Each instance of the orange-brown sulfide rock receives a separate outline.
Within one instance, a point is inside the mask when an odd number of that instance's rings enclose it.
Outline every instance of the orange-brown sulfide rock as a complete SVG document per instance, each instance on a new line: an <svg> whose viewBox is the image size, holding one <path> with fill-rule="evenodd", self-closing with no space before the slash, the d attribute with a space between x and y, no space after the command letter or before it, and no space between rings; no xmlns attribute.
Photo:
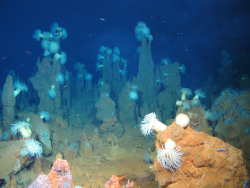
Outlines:
<svg viewBox="0 0 250 188"><path fill-rule="evenodd" d="M48 175L44 175L42 172L36 179L29 187L30 188L58 188L63 187L74 188L72 177L69 167L69 163L65 160L57 159L54 163L50 172Z"/></svg>
<svg viewBox="0 0 250 188"><path fill-rule="evenodd" d="M120 177L115 176L117 175L112 175L112 176L109 181L105 184L105 188L117 188L121 187L121 181L124 180L124 179L127 175ZM132 182L130 183L128 179L128 183L124 186L122 187L125 188L133 188L133 186L134 182Z"/></svg>
<svg viewBox="0 0 250 188"><path fill-rule="evenodd" d="M153 170L156 179L161 187L175 188L210 187L243 187L245 179L249 179L242 151L215 137L212 137L202 132L197 132L189 127L185 129L173 123L164 131L157 134L157 138L156 145L157 149L162 149L164 144L170 139L176 143L176 146L181 146L181 152L183 152L182 166L173 172L161 166L157 159L155 160Z"/></svg>

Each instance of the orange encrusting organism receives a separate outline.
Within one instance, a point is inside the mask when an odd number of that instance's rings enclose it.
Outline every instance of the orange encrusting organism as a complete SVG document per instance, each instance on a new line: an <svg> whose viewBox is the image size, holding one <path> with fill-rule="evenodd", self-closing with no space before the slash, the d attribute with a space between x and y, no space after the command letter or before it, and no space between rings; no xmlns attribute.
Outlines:
<svg viewBox="0 0 250 188"><path fill-rule="evenodd" d="M49 174L48 175L44 175L43 171L32 184L32 185L29 186L29 188L42 188L46 187L53 188L61 188L65 187L65 185L70 188L74 188L72 177L69 166L69 163L65 160L57 159L54 163L52 168Z"/></svg>
<svg viewBox="0 0 250 188"><path fill-rule="evenodd" d="M120 177L115 176L117 175L112 175L112 176L109 181L105 184L105 188L120 188L121 186L121 181L124 180L124 179L127 175ZM131 182L131 184L128 180L128 183L122 188L133 188L133 186L134 182Z"/></svg>

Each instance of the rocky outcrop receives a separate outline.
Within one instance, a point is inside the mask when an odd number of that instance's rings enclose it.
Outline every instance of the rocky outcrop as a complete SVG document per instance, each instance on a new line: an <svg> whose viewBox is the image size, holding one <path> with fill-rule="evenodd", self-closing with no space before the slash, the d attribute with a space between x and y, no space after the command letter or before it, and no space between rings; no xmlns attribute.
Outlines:
<svg viewBox="0 0 250 188"><path fill-rule="evenodd" d="M16 103L16 100L14 95L13 80L12 76L10 75L8 75L6 79L6 81L3 87L2 97L3 111L3 125L4 129L8 129L10 124L13 123L14 119L14 107Z"/></svg>
<svg viewBox="0 0 250 188"><path fill-rule="evenodd" d="M59 62L54 58L53 57L53 62L52 66L50 62L48 57L44 58L43 58L41 63L39 58L36 64L38 68L38 70L35 76L30 78L29 80L30 80L34 89L37 90L39 98L40 98L40 102L38 106L38 110L41 111L45 110L51 114L54 113L60 116L62 116L61 97L61 91L59 83L56 80L56 75L61 72L61 66ZM55 85L56 95L55 99L51 99L48 95L47 93L48 89L50 89L52 85Z"/></svg>
<svg viewBox="0 0 250 188"><path fill-rule="evenodd" d="M38 138L42 145L43 150L43 154L46 156L47 156L52 153L52 148L50 132L48 125L45 124L42 119L38 116L34 115L35 116L31 117L30 123L32 126L32 132L36 134Z"/></svg>
<svg viewBox="0 0 250 188"><path fill-rule="evenodd" d="M19 154L22 148L25 143L25 139L21 139L21 140L10 141L6 142L0 142L0 187L5 184L7 184L4 186L10 186L11 180L14 175L18 173L24 168L30 165L36 159L34 158L24 158Z"/></svg>
<svg viewBox="0 0 250 188"><path fill-rule="evenodd" d="M30 188L40 188L45 187L50 188L59 187L63 187L74 188L72 176L70 170L68 161L66 160L57 159L54 163L50 172L48 175L44 175L42 172L36 179L29 187Z"/></svg>
<svg viewBox="0 0 250 188"><path fill-rule="evenodd" d="M115 102L109 97L110 93L110 88L108 84L105 83L101 86L100 91L100 95L99 99L96 103L95 106L97 110L96 118L101 121L102 124L101 125L99 129L100 131L100 133L105 134L109 132L111 132L115 134L115 135L119 137L123 134L124 130L124 129L117 121L115 105Z"/></svg>
<svg viewBox="0 0 250 188"><path fill-rule="evenodd" d="M129 83L131 82L127 82L121 93L119 95L118 102L118 106L120 111L119 112L119 116L120 120L124 125L133 126L136 124L135 113L135 106L136 104L134 100L130 100L129 97L129 93L131 90L132 84Z"/></svg>
<svg viewBox="0 0 250 188"><path fill-rule="evenodd" d="M195 187L199 188L204 187L219 187L223 188L234 187L243 187L245 180L249 179L242 151L237 149L218 138L210 136L202 132L195 131L189 127L185 129L173 123L164 131L157 134L156 148L160 150L169 138L176 143L176 145L181 147L180 151L183 152L182 158L183 158L181 167L174 172L166 169L160 165L157 158L154 163L153 170L157 182L158 180L159 185L163 187L174 188L178 188L182 187L189 188Z"/></svg>

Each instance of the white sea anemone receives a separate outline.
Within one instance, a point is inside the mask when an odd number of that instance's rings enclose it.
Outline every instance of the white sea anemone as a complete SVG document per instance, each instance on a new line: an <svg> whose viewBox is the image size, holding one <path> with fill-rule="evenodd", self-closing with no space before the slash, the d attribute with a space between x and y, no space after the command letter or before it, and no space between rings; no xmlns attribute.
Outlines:
<svg viewBox="0 0 250 188"><path fill-rule="evenodd" d="M21 83L21 82L17 80L18 81L15 81L13 86L14 88L14 95L15 97L22 91L28 92L28 88L26 84L25 83Z"/></svg>
<svg viewBox="0 0 250 188"><path fill-rule="evenodd" d="M157 115L153 112L154 113L146 114L144 118L142 122L141 120L140 129L141 131L144 136L149 135L153 132L154 129L157 133L164 131L167 127L166 125L161 122L157 119Z"/></svg>
<svg viewBox="0 0 250 188"><path fill-rule="evenodd" d="M62 29L59 34L59 35L62 39L66 39L68 35L67 30L64 28L62 28Z"/></svg>
<svg viewBox="0 0 250 188"><path fill-rule="evenodd" d="M139 90L139 87L136 85L132 85L131 88L133 90Z"/></svg>
<svg viewBox="0 0 250 188"><path fill-rule="evenodd" d="M30 127L31 129L31 125L28 122L24 121L20 122L20 121L18 122L10 125L12 126L10 130L10 131L12 135L16 135L18 131L19 132L20 132L24 138L26 137L30 137L32 133Z"/></svg>
<svg viewBox="0 0 250 188"><path fill-rule="evenodd" d="M53 85L52 84L51 89L48 89L47 93L51 99L54 99L56 96L55 86Z"/></svg>
<svg viewBox="0 0 250 188"><path fill-rule="evenodd" d="M172 62L171 61L169 58L162 58L161 60L161 64L166 65Z"/></svg>
<svg viewBox="0 0 250 188"><path fill-rule="evenodd" d="M51 29L52 34L53 33L57 31L61 31L62 29L62 27L59 27L58 22L57 24L56 22L52 24Z"/></svg>
<svg viewBox="0 0 250 188"><path fill-rule="evenodd" d="M116 54L113 54L113 59L112 59L114 63L121 61L120 60L120 56Z"/></svg>
<svg viewBox="0 0 250 188"><path fill-rule="evenodd" d="M187 111L191 109L191 107L189 103L185 101L184 103L183 101L183 105L182 109L183 111Z"/></svg>
<svg viewBox="0 0 250 188"><path fill-rule="evenodd" d="M181 74L185 74L186 72L186 68L184 64L182 64L180 68L179 66L180 72Z"/></svg>
<svg viewBox="0 0 250 188"><path fill-rule="evenodd" d="M183 105L183 101L181 101L177 100L176 103L177 106Z"/></svg>
<svg viewBox="0 0 250 188"><path fill-rule="evenodd" d="M183 88L179 91L182 93L181 100L186 100L186 95L192 95L192 91L188 88Z"/></svg>
<svg viewBox="0 0 250 188"><path fill-rule="evenodd" d="M134 30L135 30L136 39L140 42L142 41L142 37L148 37L146 36L150 35L150 29L146 26L145 22L138 22L138 23Z"/></svg>
<svg viewBox="0 0 250 188"><path fill-rule="evenodd" d="M198 98L194 98L191 102L191 105L194 106L199 106L200 104L200 100Z"/></svg>
<svg viewBox="0 0 250 188"><path fill-rule="evenodd" d="M104 53L107 49L107 47L101 46L99 50L100 53L104 54Z"/></svg>
<svg viewBox="0 0 250 188"><path fill-rule="evenodd" d="M49 32L44 32L42 33L40 29L38 29L34 31L33 37L36 41L40 41L40 38L47 39L49 39L53 37L53 34Z"/></svg>
<svg viewBox="0 0 250 188"><path fill-rule="evenodd" d="M120 51L118 47L115 47L114 50L114 54L119 55L120 55Z"/></svg>
<svg viewBox="0 0 250 188"><path fill-rule="evenodd" d="M56 79L55 80L60 84L64 84L65 79L64 81L64 75L60 73L59 73L56 75Z"/></svg>
<svg viewBox="0 0 250 188"><path fill-rule="evenodd" d="M91 81L93 77L91 73L87 73L85 74L85 78L87 81Z"/></svg>
<svg viewBox="0 0 250 188"><path fill-rule="evenodd" d="M45 121L49 121L50 117L50 114L49 113L45 111L43 111L39 112L39 114L41 119L45 119Z"/></svg>
<svg viewBox="0 0 250 188"><path fill-rule="evenodd" d="M49 42L50 44L49 40L43 39L41 43L42 47L44 50L49 49Z"/></svg>
<svg viewBox="0 0 250 188"><path fill-rule="evenodd" d="M49 45L49 50L52 54L57 53L59 49L59 45L58 42L54 41L51 41Z"/></svg>
<svg viewBox="0 0 250 188"><path fill-rule="evenodd" d="M47 49L46 49L43 54L44 58L45 57L50 55L50 51Z"/></svg>
<svg viewBox="0 0 250 188"><path fill-rule="evenodd" d="M181 150L181 146L176 146L175 142L170 139L169 138L165 144L165 148L164 149L164 145L162 149L157 149L157 157L158 161L162 167L163 167L169 170L174 171L174 169L177 169L181 167L181 160L183 160L183 158L181 157L183 154L184 153L179 150Z"/></svg>
<svg viewBox="0 0 250 188"><path fill-rule="evenodd" d="M103 60L105 56L101 54L98 54L97 56L97 60L100 61L102 61Z"/></svg>
<svg viewBox="0 0 250 188"><path fill-rule="evenodd" d="M85 67L86 66L82 63L78 62L74 64L74 69L77 70L81 67L83 70Z"/></svg>
<svg viewBox="0 0 250 188"><path fill-rule="evenodd" d="M148 39L148 41L152 41L153 40L153 36L152 35L148 35L146 36Z"/></svg>
<svg viewBox="0 0 250 188"><path fill-rule="evenodd" d="M40 37L41 39L43 35L42 34L40 29L38 29L34 31L33 37L36 41L40 41Z"/></svg>
<svg viewBox="0 0 250 188"><path fill-rule="evenodd" d="M20 155L23 157L27 157L29 158L34 157L39 158L37 157L41 158L43 152L42 150L41 143L33 139L31 140L25 140L25 144L22 149L21 148Z"/></svg>
<svg viewBox="0 0 250 188"><path fill-rule="evenodd" d="M65 64L65 63L67 59L67 54L65 52L61 52L61 54L56 53L55 56L55 58L59 61L61 65Z"/></svg>
<svg viewBox="0 0 250 188"><path fill-rule="evenodd" d="M96 70L99 71L103 68L103 64L102 64L98 62L96 64Z"/></svg>
<svg viewBox="0 0 250 188"><path fill-rule="evenodd" d="M204 114L205 118L211 121L215 121L217 118L216 114L209 109L210 110L205 111Z"/></svg>
<svg viewBox="0 0 250 188"><path fill-rule="evenodd" d="M105 83L105 81L101 79L98 81L98 85L101 86Z"/></svg>
<svg viewBox="0 0 250 188"><path fill-rule="evenodd" d="M109 55L111 55L113 53L112 49L107 49L107 52L105 52Z"/></svg>
<svg viewBox="0 0 250 188"><path fill-rule="evenodd" d="M180 113L180 115L179 113L176 117L176 119L175 123L180 126L182 127L186 127L189 123L190 122L190 118L185 114Z"/></svg>
<svg viewBox="0 0 250 188"><path fill-rule="evenodd" d="M201 91L203 90L199 89L195 91L195 95L196 94L194 98L194 99L197 98L195 99L204 98L206 97L206 94L203 92Z"/></svg>
<svg viewBox="0 0 250 188"><path fill-rule="evenodd" d="M129 94L129 99L133 101L138 99L138 93L137 95L136 91L130 91Z"/></svg>

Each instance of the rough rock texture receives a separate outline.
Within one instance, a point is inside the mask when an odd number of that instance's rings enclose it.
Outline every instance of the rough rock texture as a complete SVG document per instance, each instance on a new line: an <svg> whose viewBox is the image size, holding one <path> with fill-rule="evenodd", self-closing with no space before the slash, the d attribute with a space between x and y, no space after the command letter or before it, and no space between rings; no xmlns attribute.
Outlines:
<svg viewBox="0 0 250 188"><path fill-rule="evenodd" d="M59 188L61 187L74 188L72 177L69 166L69 163L65 160L57 159L54 163L50 172L48 175L44 175L42 172L36 179L29 187L30 188Z"/></svg>
<svg viewBox="0 0 250 188"><path fill-rule="evenodd" d="M88 154L92 153L92 144L87 137L84 131L81 135L81 147L79 152L81 156L86 156L84 155Z"/></svg>
<svg viewBox="0 0 250 188"><path fill-rule="evenodd" d="M2 104L5 106L14 106L15 104L15 99L13 85L13 79L11 75L8 75L6 79L6 81L3 87L2 100Z"/></svg>
<svg viewBox="0 0 250 188"><path fill-rule="evenodd" d="M95 103L95 107L97 108L97 113L96 115L97 119L104 122L106 119L110 119L114 117L116 118L115 112L116 114L115 107L115 102L109 97L110 95L110 86L108 84L104 83L101 87L99 92L100 92L99 100Z"/></svg>
<svg viewBox="0 0 250 188"><path fill-rule="evenodd" d="M70 108L70 97L71 99L70 92L71 85L70 82L70 78L72 78L72 73L70 73L66 70L65 80L65 84L63 88L62 86L62 105L64 109L65 107L68 111ZM65 111L64 113L66 113Z"/></svg>
<svg viewBox="0 0 250 188"><path fill-rule="evenodd" d="M133 90L131 90L132 84L129 83L131 82L127 82L121 93L119 95L118 102L118 106L120 110L119 113L119 118L122 123L122 124L127 125L133 126L136 124L135 115L135 101L129 99L129 92Z"/></svg>
<svg viewBox="0 0 250 188"><path fill-rule="evenodd" d="M20 120L23 119L21 120L26 120L28 118L35 116L36 116L38 115L32 112L28 112L24 111L25 112L18 112L17 115Z"/></svg>
<svg viewBox="0 0 250 188"><path fill-rule="evenodd" d="M43 111L44 110L50 113L51 114L55 112L58 115L62 116L61 101L61 95L60 86L58 82L56 80L56 75L61 72L61 66L59 62L54 58L53 59L53 64L52 66L50 61L48 57L42 59L41 63L39 58L36 64L38 68L38 70L35 76L30 78L30 80L34 88L34 89L38 91L38 95L40 99L40 102L38 106L39 111ZM47 90L51 88L51 84L55 86L56 94L56 96L54 100L49 97L47 93Z"/></svg>
<svg viewBox="0 0 250 188"><path fill-rule="evenodd" d="M60 150L60 146L59 137L58 133L55 133L55 131L52 135L52 144L53 152L54 154L59 152Z"/></svg>
<svg viewBox="0 0 250 188"><path fill-rule="evenodd" d="M112 119L105 120L102 124L99 129L100 133L105 134L109 133L113 133L116 137L121 137L124 133L124 128L119 122L118 123L116 118L112 118Z"/></svg>
<svg viewBox="0 0 250 188"><path fill-rule="evenodd" d="M14 175L18 173L25 167L30 165L34 160L34 158L23 158L19 153L25 143L24 140L26 139L23 139L19 140L4 142L0 142L0 188L1 186L1 185L6 184L8 187L10 184L11 180Z"/></svg>
<svg viewBox="0 0 250 188"><path fill-rule="evenodd" d="M111 75L112 70L111 66L112 60L109 54L106 52L104 56L103 62L102 77L103 80L110 85L112 84L112 73Z"/></svg>
<svg viewBox="0 0 250 188"><path fill-rule="evenodd" d="M67 120L62 118L58 116L57 118L56 116L56 119L54 123L54 125L57 125L61 128L59 129L64 129L68 128L68 121Z"/></svg>
<svg viewBox="0 0 250 188"><path fill-rule="evenodd" d="M4 129L8 129L10 124L13 123L14 119L14 107L16 103L16 100L14 94L13 83L13 79L11 75L8 75L6 79L6 81L3 87L2 97L3 111L3 125Z"/></svg>
<svg viewBox="0 0 250 188"><path fill-rule="evenodd" d="M116 175L112 175L112 176L109 181L105 184L105 188L117 188L121 187L121 181L124 180L125 176L126 178L126 175L121 177L117 177ZM122 187L125 188L133 188L133 186L134 182L132 182L130 183L128 179L128 183L124 186Z"/></svg>
<svg viewBox="0 0 250 188"><path fill-rule="evenodd" d="M79 116L77 116L74 114L70 114L69 119L69 125L77 128L80 128L84 125L81 120ZM67 126L66 128L68 128Z"/></svg>
<svg viewBox="0 0 250 188"><path fill-rule="evenodd" d="M142 40L141 48L140 53L140 57L138 71L137 77L133 79L133 84L138 86L140 90L139 96L141 96L141 99L143 102L148 101L150 105L151 104L155 98L155 94L157 89L157 85L154 73L155 66L153 60L152 61L151 48L151 41L147 41L147 38L143 37Z"/></svg>
<svg viewBox="0 0 250 188"><path fill-rule="evenodd" d="M167 119L169 119L173 118L172 115L175 114L174 111L175 107L176 95L173 95L173 91L172 91L168 89L163 90L165 91L161 91L157 97L157 102L159 106L160 111L159 111L161 114L163 123L164 121L165 123ZM175 91L174 93L176 93ZM146 115L145 113L144 115ZM142 117L144 117L143 115Z"/></svg>
<svg viewBox="0 0 250 188"><path fill-rule="evenodd" d="M212 136L213 131L211 126L209 124L208 120L205 118L204 113L205 111L203 106L202 105L196 106L198 107L192 106L191 105L191 100L189 100L184 101L190 103L191 109L187 111L183 111L181 106L178 107L178 112L177 110L176 116L181 113L188 115L189 119L190 117L190 122L189 126L196 131L201 131L211 136Z"/></svg>
<svg viewBox="0 0 250 188"><path fill-rule="evenodd" d="M110 132L114 133L117 137L119 137L123 134L124 130L124 129L120 123L118 122L117 121L115 105L115 103L109 96L110 92L110 88L108 84L104 83L101 87L99 93L100 91L100 96L98 101L95 104L95 106L97 110L96 118L101 121L102 124L101 125L99 129L101 134L106 134Z"/></svg>
<svg viewBox="0 0 250 188"><path fill-rule="evenodd" d="M35 115L31 117L30 123L32 126L32 132L36 134L38 137L38 138L42 145L43 150L43 154L47 156L51 153L52 153L52 148L50 135L50 131L48 125L46 125L43 121L38 115Z"/></svg>
<svg viewBox="0 0 250 188"><path fill-rule="evenodd" d="M181 88L181 80L180 71L179 67L180 67L178 62L173 62L175 63L170 63L166 65L161 67L161 72L164 73L164 78L162 79L163 85L163 86L171 92L173 97L179 98L181 97L181 93L179 92Z"/></svg>
<svg viewBox="0 0 250 188"><path fill-rule="evenodd" d="M119 94L122 90L126 83L127 78L127 74L121 74L120 70L125 71L121 69L123 68L122 67L126 69L126 66L124 66L123 61L124 61L122 57L121 60L113 64L112 71L112 82L111 87L112 93L114 96L112 95L112 100L113 98L115 102L117 102L119 95Z"/></svg>
<svg viewBox="0 0 250 188"><path fill-rule="evenodd" d="M215 123L215 135L225 141L237 148L243 151L246 159L248 168L250 168L250 141L249 143L250 137L249 133L250 129L250 120L249 122L250 114L250 103L249 105L250 97L250 90L242 91L236 90L232 90L229 92L225 92L224 95L219 96L215 101L212 107L212 111L218 115L217 121Z"/></svg>
<svg viewBox="0 0 250 188"><path fill-rule="evenodd" d="M153 172L154 172L156 181L158 181L159 185L163 187L174 188L181 188L179 187L191 188L195 187L199 188L210 187L231 188L244 186L244 182L248 177L245 162L243 156L243 152L224 142L220 138L212 137L202 132L195 131L189 127L184 129L174 123L164 131L157 134L156 148L161 148L170 137L176 144L181 146L181 150L183 153L182 167L173 172L162 167L156 158L154 163ZM225 149L225 151L218 151L218 149Z"/></svg>
<svg viewBox="0 0 250 188"><path fill-rule="evenodd" d="M82 97L82 91L84 87L84 80L83 82L84 76L84 67L86 66L82 66L80 63L77 67L77 75L78 79L75 80L75 95L74 95L77 100L80 100Z"/></svg>
<svg viewBox="0 0 250 188"><path fill-rule="evenodd" d="M76 158L78 157L78 144L74 143L70 143L72 144L66 146L66 147L63 148L63 153L64 159L71 161Z"/></svg>

